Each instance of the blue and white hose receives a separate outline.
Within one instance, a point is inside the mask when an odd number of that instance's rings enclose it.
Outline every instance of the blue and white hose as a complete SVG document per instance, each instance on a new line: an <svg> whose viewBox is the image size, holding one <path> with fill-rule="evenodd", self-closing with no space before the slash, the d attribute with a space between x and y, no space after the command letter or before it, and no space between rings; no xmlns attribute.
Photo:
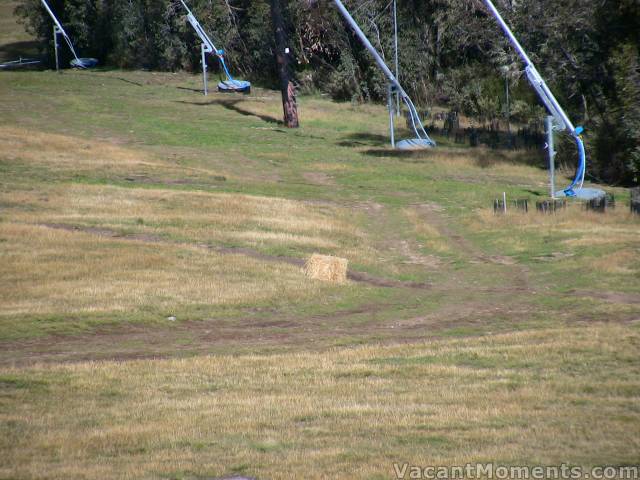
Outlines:
<svg viewBox="0 0 640 480"><path fill-rule="evenodd" d="M229 71L225 61L224 58L224 50L218 50L216 53L220 62L222 66L228 81L230 82L234 82L235 81Z"/></svg>
<svg viewBox="0 0 640 480"><path fill-rule="evenodd" d="M577 146L579 159L576 174L574 179L572 182L564 191L567 197L572 197L576 196L575 190L579 190L583 188L585 174L586 172L586 154L583 140L578 133L574 136Z"/></svg>

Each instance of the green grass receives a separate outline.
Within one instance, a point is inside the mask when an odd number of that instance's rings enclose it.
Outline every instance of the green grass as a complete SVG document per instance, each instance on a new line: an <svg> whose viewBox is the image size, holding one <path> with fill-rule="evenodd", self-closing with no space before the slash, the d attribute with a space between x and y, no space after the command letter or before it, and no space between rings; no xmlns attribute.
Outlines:
<svg viewBox="0 0 640 480"><path fill-rule="evenodd" d="M257 89L251 97L204 97L183 88L199 88L199 77L181 74L99 71L12 73L0 77L6 114L1 123L14 128L64 135L88 147L115 144L152 160L153 164L102 166L55 162L55 149L39 162L18 152L0 158L3 218L11 222L13 213L40 213L50 208L45 201L13 201L16 192L91 186L154 192L163 191L261 195L317 205L316 210L348 218L365 237L340 239L337 247L327 248L284 243L202 238L188 232L206 225L180 219L182 205L172 202L165 205L167 214L174 208L176 217L156 220L143 215L105 218L87 211L72 224L100 228L105 225L125 235L152 232L166 241L192 243L204 241L222 247L249 247L268 255L304 258L314 251L346 257L364 241L374 253L350 258L352 268L397 281L432 282L435 291L413 291L408 295L417 306L408 309L414 316L431 315L453 297L472 304L462 317L472 315L480 303L515 303L530 327L553 315L579 319L584 309L564 300L571 289L603 288L609 291L639 292L630 279L639 271L634 263L626 273L605 273L588 268L592 258L637 246L637 220L616 217L611 227L627 229L625 239L587 249L570 244L587 236L589 227L599 219L568 215L565 222L544 222L541 228L515 217L485 219L491 200L505 190L511 198L532 197L529 191L544 192L545 171L522 165L540 162L543 153L510 153L443 146L432 151L407 155L385 150L385 113L381 107L331 103L317 97L301 97L302 129L289 131L276 124L281 109L276 93ZM46 314L3 317L1 330L5 339L93 331L97 326L127 323L161 324L164 308L122 312ZM331 292L331 302L301 301L286 307L278 300L255 304L256 309L272 305L275 311L304 317L317 311L358 309L381 295L380 290L357 284L353 289ZM500 314L471 326L448 324L452 331L482 332L485 328L509 328L510 314ZM402 314L397 301L362 315L364 323L382 323ZM175 308L179 318L198 320L221 316L217 308L199 308L196 303ZM529 290L481 299L472 292L510 286L519 275ZM403 213L418 206L436 204L440 210L429 218L419 211L416 222L426 222L428 229L412 224ZM516 266L486 262L486 256L503 256ZM590 308L611 310L612 306L598 298ZM241 315L246 306L230 307L230 319ZM635 307L622 305L618 311L627 318ZM450 234L465 238L465 244L451 243ZM265 235L275 233L267 227L258 226Z"/></svg>
<svg viewBox="0 0 640 480"><path fill-rule="evenodd" d="M493 460L507 464L568 462L583 465L636 462L637 347L640 312L640 221L619 208L603 216L586 213L577 204L554 216L515 212L495 217L489 207L505 190L510 198L538 198L546 192L542 152L496 152L441 143L435 150L401 155L386 148L386 114L382 106L333 103L317 96L300 97L302 128L288 131L278 124L281 106L277 93L257 88L249 97L199 96L199 75L103 70L98 71L9 73L0 76L0 363L0 477L11 478L209 478L237 474L267 478L389 478L394 460L426 465ZM336 285L308 280L296 264L316 252L344 257L364 281Z"/></svg>
<svg viewBox="0 0 640 480"><path fill-rule="evenodd" d="M547 192L543 151L508 152L473 149L439 137L437 150L406 154L387 149L387 114L381 106L334 103L316 95L299 97L302 128L290 131L280 125L281 105L278 93L257 88L251 96L199 96L200 75L98 69L84 72L3 72L0 76L0 478L136 478L205 479L237 474L259 478L393 478L393 464L446 465L492 461L504 465L637 465L639 415L640 221L626 214L627 191L614 188L619 209L604 216L584 213L578 204L557 215L491 214L491 202L505 191L510 198L542 199ZM303 260L314 251L347 258L352 269L370 281L333 285L307 280L291 259ZM38 46L13 18L14 0L0 0L0 61L36 55Z"/></svg>

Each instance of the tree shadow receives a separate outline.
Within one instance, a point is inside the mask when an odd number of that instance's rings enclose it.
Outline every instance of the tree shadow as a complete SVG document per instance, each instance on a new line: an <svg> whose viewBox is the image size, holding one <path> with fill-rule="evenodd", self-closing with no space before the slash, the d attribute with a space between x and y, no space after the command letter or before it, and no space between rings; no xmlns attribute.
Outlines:
<svg viewBox="0 0 640 480"><path fill-rule="evenodd" d="M393 149L390 147L387 148L369 149L360 153L363 155L381 158L388 157L402 159L406 163L423 163L426 161L425 154L428 154L429 150L407 150Z"/></svg>
<svg viewBox="0 0 640 480"><path fill-rule="evenodd" d="M133 85L139 87L144 87L145 85L143 83L137 82L124 78L117 76L109 76L101 75L97 78L103 79L106 78L123 82L127 84ZM93 70L100 72L105 72L107 73L116 70L106 68L98 68ZM93 72L90 72L86 70L83 70L83 75L96 76Z"/></svg>
<svg viewBox="0 0 640 480"><path fill-rule="evenodd" d="M504 150L485 148L471 148L467 151L474 156L474 161L477 166L484 169L493 167L500 164L515 165L524 165L544 170L548 168L546 159L541 149L532 149Z"/></svg>
<svg viewBox="0 0 640 480"><path fill-rule="evenodd" d="M180 90L183 90L203 94L203 89L198 89L194 88L177 86L176 88ZM184 103L186 103L185 101Z"/></svg>
<svg viewBox="0 0 640 480"><path fill-rule="evenodd" d="M243 100L237 99L214 99L206 102L176 101L179 103L200 106L220 105L222 107L239 114L245 116L255 117L269 124L284 125L283 121L275 118L271 116L257 113L247 110L237 105L237 104Z"/></svg>
<svg viewBox="0 0 640 480"><path fill-rule="evenodd" d="M348 147L369 146L373 146L380 147L390 142L389 137L383 135L368 133L354 133L346 136L341 141L337 142L338 146Z"/></svg>
<svg viewBox="0 0 640 480"><path fill-rule="evenodd" d="M120 77L110 77L123 82L129 84L140 87L142 87L145 85L141 84L143 83L137 82Z"/></svg>
<svg viewBox="0 0 640 480"><path fill-rule="evenodd" d="M0 45L0 59L6 59L7 61L14 60L20 57L36 57L40 58L40 54L39 50L40 42L36 41L19 41Z"/></svg>

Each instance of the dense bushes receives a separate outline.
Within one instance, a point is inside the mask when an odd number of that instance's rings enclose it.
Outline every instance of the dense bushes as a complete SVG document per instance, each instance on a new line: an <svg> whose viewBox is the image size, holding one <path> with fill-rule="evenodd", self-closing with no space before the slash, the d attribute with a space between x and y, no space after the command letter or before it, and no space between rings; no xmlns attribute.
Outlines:
<svg viewBox="0 0 640 480"><path fill-rule="evenodd" d="M576 123L585 125L592 158L590 171L603 180L627 184L640 180L640 4L635 0L603 0L599 2L581 2L577 0L523 0L519 2L496 2ZM479 2L460 0L399 0L401 81L424 109L436 103L475 117L478 122L488 122L505 114L505 76L512 90L512 118L519 122L539 121L544 114L522 76L522 65L507 44L495 22L486 15ZM127 68L199 70L199 42L186 22L182 5L174 0L51 0L52 9L58 14L84 56L96 56L105 64ZM384 79L329 1L289 0L287 15L290 23L291 46L297 60L297 76L302 88L325 91L337 99L358 101L383 100L386 90ZM269 6L266 0L190 0L189 5L220 48L224 46L234 71L269 85L276 85ZM392 25L388 0L346 1L372 42L391 64L393 54ZM24 0L18 11L51 52L51 24L38 0Z"/></svg>

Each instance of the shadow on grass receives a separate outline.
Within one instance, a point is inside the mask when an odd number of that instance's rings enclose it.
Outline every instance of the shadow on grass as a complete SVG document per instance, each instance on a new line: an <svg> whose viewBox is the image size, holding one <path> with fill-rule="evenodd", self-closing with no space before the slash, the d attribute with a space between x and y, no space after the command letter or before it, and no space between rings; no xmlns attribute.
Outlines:
<svg viewBox="0 0 640 480"><path fill-rule="evenodd" d="M131 85L144 88L145 84L124 78L120 76L104 75L96 75L101 74L115 72L119 72L120 70L107 66L99 65L91 70L86 69L82 70L78 70L71 68L64 68L65 74L72 74L76 72L81 72L82 75L102 79L107 79L120 81L125 83Z"/></svg>
<svg viewBox="0 0 640 480"><path fill-rule="evenodd" d="M389 148L369 149L361 152L363 155L381 158L384 157L397 158L409 163L422 163L427 160L428 152L427 150L402 150Z"/></svg>
<svg viewBox="0 0 640 480"><path fill-rule="evenodd" d="M378 158L393 158L403 163L414 164L426 164L434 161L447 162L448 158L454 159L461 156L466 157L477 167L484 169L490 169L498 165L526 165L541 169L547 169L544 157L534 150L507 151L495 150L484 148L471 148L460 150L442 146L437 148L418 150L401 150L389 148L373 148L360 151L362 155Z"/></svg>
<svg viewBox="0 0 640 480"><path fill-rule="evenodd" d="M145 86L141 83L130 80L120 77L110 77L123 82L129 84L140 87L141 87Z"/></svg>
<svg viewBox="0 0 640 480"><path fill-rule="evenodd" d="M473 155L476 165L481 168L489 168L499 164L521 165L525 165L545 170L547 166L545 157L538 150L524 149L512 151L506 150L482 149L476 150L471 148L468 153Z"/></svg>
<svg viewBox="0 0 640 480"><path fill-rule="evenodd" d="M36 41L20 41L1 45L0 46L0 61L11 61L19 59L20 57L24 58L28 57L41 59L39 50L40 42Z"/></svg>
<svg viewBox="0 0 640 480"><path fill-rule="evenodd" d="M194 88L177 86L176 88L180 90L183 90L203 94L203 89L198 89ZM188 102L183 102L186 103Z"/></svg>
<svg viewBox="0 0 640 480"><path fill-rule="evenodd" d="M383 135L368 133L354 133L346 136L341 141L337 142L337 146L350 147L367 146L380 147L389 144L389 137Z"/></svg>
<svg viewBox="0 0 640 480"><path fill-rule="evenodd" d="M179 101L177 102L190 105L201 106L219 105L229 110L244 116L255 117L269 124L284 125L282 121L268 115L260 114L247 110L237 105L242 100L236 99L215 99L204 102Z"/></svg>

